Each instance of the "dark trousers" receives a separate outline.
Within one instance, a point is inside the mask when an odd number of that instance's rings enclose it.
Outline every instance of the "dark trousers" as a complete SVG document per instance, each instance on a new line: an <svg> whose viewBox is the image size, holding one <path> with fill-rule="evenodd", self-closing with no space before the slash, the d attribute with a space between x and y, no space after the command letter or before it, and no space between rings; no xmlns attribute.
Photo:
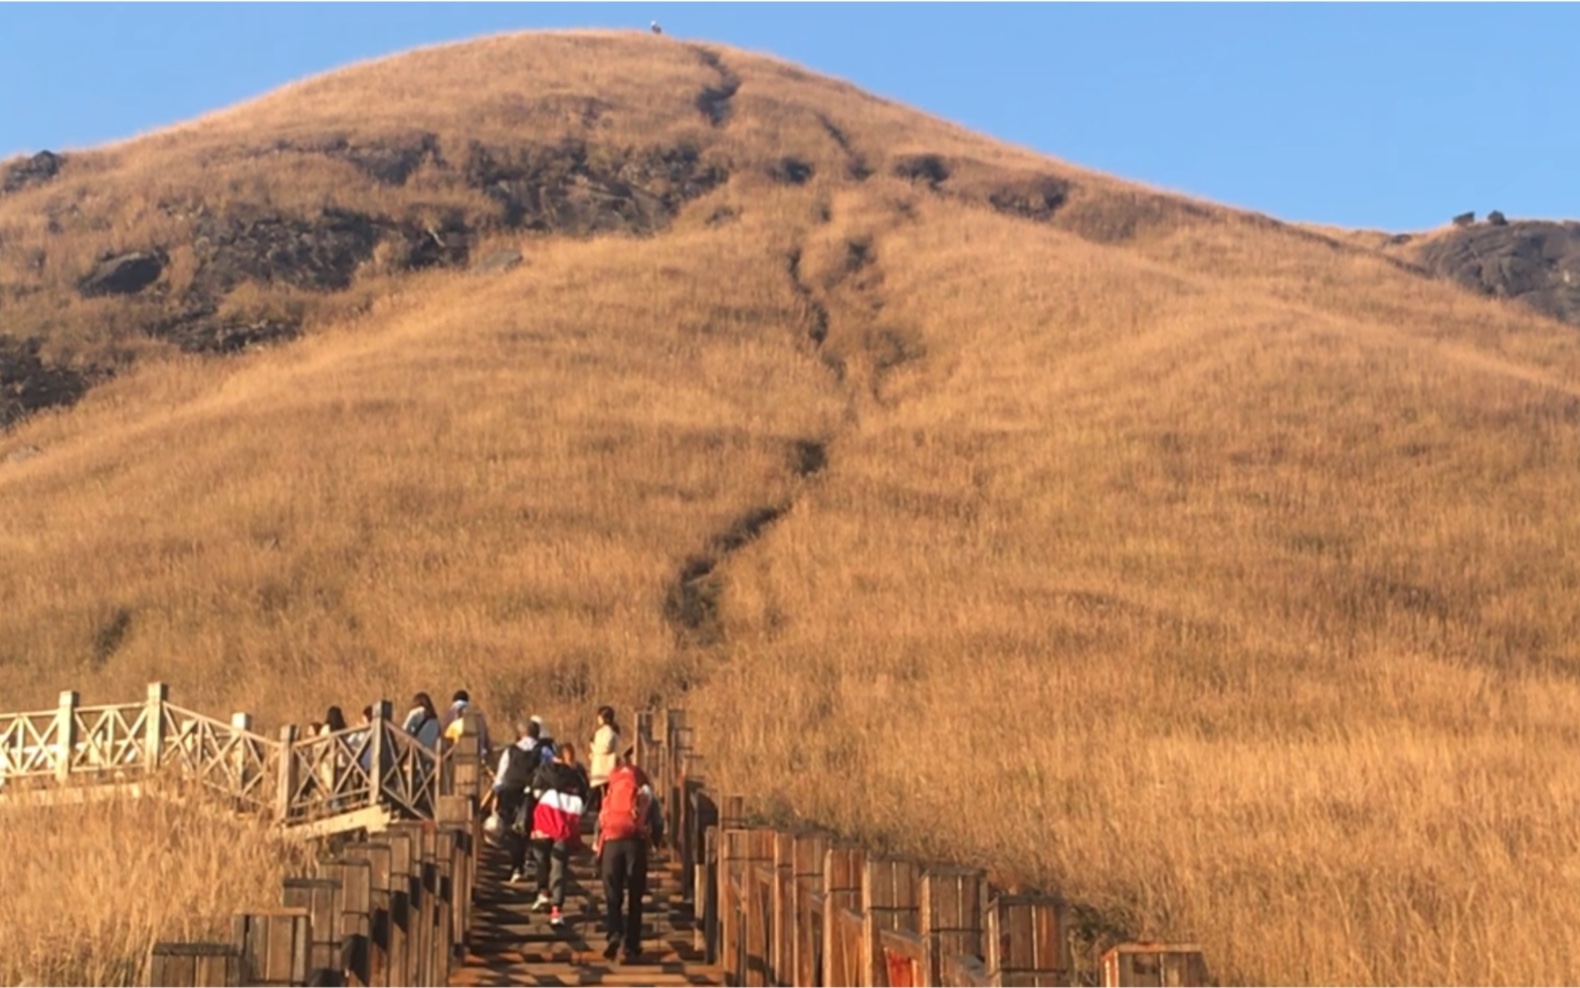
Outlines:
<svg viewBox="0 0 1580 988"><path fill-rule="evenodd" d="M513 871L524 871L528 844L526 836L516 831L512 826L526 799L525 793L506 793L498 795L499 811L504 824L504 829L501 839L509 853L510 865Z"/></svg>
<svg viewBox="0 0 1580 988"><path fill-rule="evenodd" d="M620 943L627 954L640 954L643 912L643 899L647 890L648 846L644 839L605 841L602 847L601 872L607 909L606 928L609 944Z"/></svg>
<svg viewBox="0 0 1580 988"><path fill-rule="evenodd" d="M570 867L570 850L565 841L538 839L532 841L536 867L536 880L538 892L549 896L554 906L563 907L565 901Z"/></svg>

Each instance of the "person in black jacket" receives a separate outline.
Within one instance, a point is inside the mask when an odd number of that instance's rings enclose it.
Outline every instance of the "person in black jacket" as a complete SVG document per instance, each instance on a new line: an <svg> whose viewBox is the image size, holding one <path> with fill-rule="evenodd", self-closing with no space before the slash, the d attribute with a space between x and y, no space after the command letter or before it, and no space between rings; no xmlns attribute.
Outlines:
<svg viewBox="0 0 1580 988"><path fill-rule="evenodd" d="M517 741L502 752L496 771L493 788L497 799L497 809L504 826L502 836L510 854L511 874L508 881L513 884L522 881L525 875L525 862L534 805L532 783L541 762L538 724L530 721L519 721L516 726Z"/></svg>

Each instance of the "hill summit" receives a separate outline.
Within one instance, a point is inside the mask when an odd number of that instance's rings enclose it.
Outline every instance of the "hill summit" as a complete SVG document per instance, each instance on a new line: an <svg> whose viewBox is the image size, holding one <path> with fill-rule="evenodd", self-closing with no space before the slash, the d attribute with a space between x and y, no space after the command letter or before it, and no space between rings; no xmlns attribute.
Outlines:
<svg viewBox="0 0 1580 988"><path fill-rule="evenodd" d="M1580 338L1567 323L1569 256L1520 246L1492 265L1480 239L1553 232L1478 224L1412 238L1316 231L1123 182L995 141L774 59L663 36L579 32L495 37L353 66L187 124L103 149L39 155L0 165L0 684L15 707L46 709L63 687L118 701L154 679L178 684L183 704L252 711L266 728L397 694L465 688L499 721L534 711L575 739L594 709L686 701L704 748L725 759L713 784L749 794L757 811L934 860L994 860L1003 884L1042 885L1078 900L1087 947L1121 936L1199 939L1220 978L1264 982L1572 982L1576 959L1545 931L1573 926L1580 897L1575 586L1580 586ZM65 893L0 926L39 941L77 915ZM1487 295L1512 276L1543 279L1545 311Z"/></svg>

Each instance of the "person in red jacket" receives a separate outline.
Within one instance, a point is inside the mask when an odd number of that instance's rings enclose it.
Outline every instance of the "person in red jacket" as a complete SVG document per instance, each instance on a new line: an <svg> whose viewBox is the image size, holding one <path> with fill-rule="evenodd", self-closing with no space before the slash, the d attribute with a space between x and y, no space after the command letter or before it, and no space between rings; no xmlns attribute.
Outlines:
<svg viewBox="0 0 1580 988"><path fill-rule="evenodd" d="M662 815L649 779L632 761L633 749L628 747L618 757L609 777L599 814L594 849L599 859L607 909L605 926L608 940L603 956L612 960L618 952L626 964L636 963L640 959L643 901L647 888L648 849L661 841L663 824Z"/></svg>
<svg viewBox="0 0 1580 988"><path fill-rule="evenodd" d="M531 836L537 869L538 894L533 909L550 908L550 924L557 928L564 925L563 910L572 854L581 847L581 819L587 796L587 778L585 770L576 763L575 747L567 743L561 747L554 760L541 766L533 778L532 789L536 797Z"/></svg>

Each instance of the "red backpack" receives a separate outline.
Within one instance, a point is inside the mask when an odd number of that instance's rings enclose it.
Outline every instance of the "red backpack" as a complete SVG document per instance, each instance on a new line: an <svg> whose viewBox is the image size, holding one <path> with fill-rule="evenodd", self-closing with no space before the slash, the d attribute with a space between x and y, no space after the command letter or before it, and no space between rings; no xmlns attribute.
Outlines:
<svg viewBox="0 0 1580 988"><path fill-rule="evenodd" d="M632 839L646 836L650 794L642 790L649 784L644 773L632 766L618 766L610 773L599 818L600 835L604 841Z"/></svg>

